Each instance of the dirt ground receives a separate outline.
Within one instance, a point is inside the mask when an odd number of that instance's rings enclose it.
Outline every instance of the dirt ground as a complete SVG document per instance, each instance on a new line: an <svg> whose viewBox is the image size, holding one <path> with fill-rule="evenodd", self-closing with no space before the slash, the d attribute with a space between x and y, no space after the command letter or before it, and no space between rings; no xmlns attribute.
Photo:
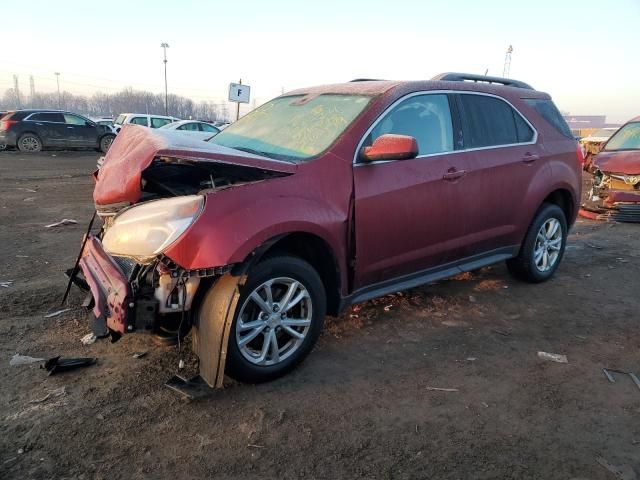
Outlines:
<svg viewBox="0 0 640 480"><path fill-rule="evenodd" d="M92 210L90 173L98 156L92 152L48 152L34 156L0 151L0 282L13 281L7 288L0 287L0 479L274 478L491 479L630 479L640 475L640 391L628 376L619 375L613 384L604 377L602 367L640 372L639 291L640 234L637 225L599 224L579 219L571 234L564 262L552 282L534 286L513 280L502 265L359 305L337 320L330 319L316 349L299 369L278 381L253 387L229 381L226 389L189 403L162 385L177 370L179 357L176 347L157 347L144 335L129 335L113 345L104 340L85 347L79 340L88 332L79 292L74 291L69 312L45 320L44 314L58 310L66 282L62 271L72 266ZM37 357L96 356L96 366L50 377L38 365L10 366L8 361L16 353ZM565 354L569 364L540 360L537 351ZM79 224L48 229L45 225L67 217ZM141 360L131 357L137 351L150 351Z"/></svg>

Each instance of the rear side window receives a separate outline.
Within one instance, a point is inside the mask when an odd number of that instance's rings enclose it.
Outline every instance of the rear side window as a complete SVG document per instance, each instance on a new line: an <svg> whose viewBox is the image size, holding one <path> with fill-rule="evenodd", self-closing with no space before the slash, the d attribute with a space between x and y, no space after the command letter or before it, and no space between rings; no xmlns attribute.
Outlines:
<svg viewBox="0 0 640 480"><path fill-rule="evenodd" d="M195 131L199 131L198 124L196 123L186 123L177 128L177 130Z"/></svg>
<svg viewBox="0 0 640 480"><path fill-rule="evenodd" d="M214 133L219 133L220 131L219 129L209 124L203 123L200 124L202 131Z"/></svg>
<svg viewBox="0 0 640 480"><path fill-rule="evenodd" d="M172 123L172 120L163 118L153 117L151 119L151 128L159 128L170 123ZM196 129L197 131L197 126Z"/></svg>
<svg viewBox="0 0 640 480"><path fill-rule="evenodd" d="M437 94L429 94L410 97L401 102L388 113L372 130L369 144L382 135L387 134L395 134L412 136L416 139L419 149L419 155L424 155L453 151L452 119L447 95Z"/></svg>
<svg viewBox="0 0 640 480"><path fill-rule="evenodd" d="M145 117L133 117L130 121L131 124L141 125L144 126L148 126L147 118Z"/></svg>
<svg viewBox="0 0 640 480"><path fill-rule="evenodd" d="M535 99L525 99L525 102L536 110L538 114L539 114L561 134L569 138L574 139L574 137L569 127L555 105L551 100Z"/></svg>
<svg viewBox="0 0 640 480"><path fill-rule="evenodd" d="M521 115L517 112L506 102L498 98L482 95L460 94L460 98L464 143L464 148L476 148L505 145L529 142L533 140L534 132Z"/></svg>
<svg viewBox="0 0 640 480"><path fill-rule="evenodd" d="M27 120L46 122L65 123L64 117L61 113L49 112L44 112L42 113L37 113L30 116Z"/></svg>

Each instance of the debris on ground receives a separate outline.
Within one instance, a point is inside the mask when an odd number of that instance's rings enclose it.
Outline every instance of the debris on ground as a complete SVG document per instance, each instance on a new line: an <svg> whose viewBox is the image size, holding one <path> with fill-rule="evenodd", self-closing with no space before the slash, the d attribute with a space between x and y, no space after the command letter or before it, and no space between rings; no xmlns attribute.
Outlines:
<svg viewBox="0 0 640 480"><path fill-rule="evenodd" d="M97 358L93 357L73 358L68 358L64 359L59 356L48 359L42 367L49 372L49 376L62 372L68 371L88 366L93 365L97 362Z"/></svg>
<svg viewBox="0 0 640 480"><path fill-rule="evenodd" d="M44 318L50 318L55 317L71 310L73 310L71 308L67 308L65 309L57 310L57 311L44 315Z"/></svg>
<svg viewBox="0 0 640 480"><path fill-rule="evenodd" d="M453 392L458 392L459 390L455 388L449 388L431 387L426 387L426 390L431 391Z"/></svg>
<svg viewBox="0 0 640 480"><path fill-rule="evenodd" d="M77 220L64 218L61 221L50 224L45 226L45 228L51 228L61 226L69 225L79 223L76 221Z"/></svg>
<svg viewBox="0 0 640 480"><path fill-rule="evenodd" d="M611 374L608 369L604 368L603 367L603 372L610 383L615 383L615 380Z"/></svg>
<svg viewBox="0 0 640 480"><path fill-rule="evenodd" d="M62 387L49 391L45 396L39 399L35 399L30 401L29 403L33 404L42 403L50 399L60 397L66 395L66 388L67 387L63 386Z"/></svg>
<svg viewBox="0 0 640 480"><path fill-rule="evenodd" d="M600 245L588 242L584 242L586 246L587 246L594 249L600 250L605 248L605 247Z"/></svg>
<svg viewBox="0 0 640 480"><path fill-rule="evenodd" d="M97 340L97 336L93 333L89 333L84 336L80 340L83 345L88 345L93 344Z"/></svg>
<svg viewBox="0 0 640 480"><path fill-rule="evenodd" d="M0 287L7 288L8 288L12 285L13 281L11 280L7 280L9 281L0 281Z"/></svg>
<svg viewBox="0 0 640 480"><path fill-rule="evenodd" d="M640 389L640 380L633 372L629 372L628 374L631 378L637 387Z"/></svg>
<svg viewBox="0 0 640 480"><path fill-rule="evenodd" d="M142 358L148 354L148 351L145 351L141 352L137 352L133 354L133 358L138 359Z"/></svg>
<svg viewBox="0 0 640 480"><path fill-rule="evenodd" d="M538 356L540 359L547 360L559 363L568 363L568 359L567 359L566 355L550 353L546 352L539 351Z"/></svg>
<svg viewBox="0 0 640 480"><path fill-rule="evenodd" d="M610 472L617 478L621 480L637 480L638 477L634 470L631 466L627 465L614 465L601 456L597 456L596 459L597 463Z"/></svg>
<svg viewBox="0 0 640 480"><path fill-rule="evenodd" d="M24 365L36 363L41 362L46 360L43 358L35 358L30 356L26 356L18 354L15 354L10 361L10 366Z"/></svg>

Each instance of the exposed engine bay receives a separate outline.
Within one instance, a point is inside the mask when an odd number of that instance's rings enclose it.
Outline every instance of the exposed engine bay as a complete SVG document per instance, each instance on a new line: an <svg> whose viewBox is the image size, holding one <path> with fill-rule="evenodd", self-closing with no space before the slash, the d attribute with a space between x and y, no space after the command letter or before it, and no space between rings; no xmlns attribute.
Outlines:
<svg viewBox="0 0 640 480"><path fill-rule="evenodd" d="M593 170L592 184L582 208L594 214L594 218L598 220L610 220L636 223L640 222L640 174L634 175L604 172L597 168Z"/></svg>
<svg viewBox="0 0 640 480"><path fill-rule="evenodd" d="M122 316L124 324L113 323L110 315L104 315L95 322L101 331L95 334L105 335L110 332L116 340L122 332L145 331L170 338L176 337L181 330L184 334L190 324L190 314L201 282L223 275L231 270L232 265L191 271L183 269L161 254L148 259L108 252L111 259L116 263L129 285L129 295L126 315ZM107 205L96 205L96 213L104 223L95 238L102 241L113 226L118 215L145 205L155 200L208 194L285 175L286 173L270 171L250 166L208 161L193 161L170 157L158 157L141 173L141 200L133 206L126 202Z"/></svg>

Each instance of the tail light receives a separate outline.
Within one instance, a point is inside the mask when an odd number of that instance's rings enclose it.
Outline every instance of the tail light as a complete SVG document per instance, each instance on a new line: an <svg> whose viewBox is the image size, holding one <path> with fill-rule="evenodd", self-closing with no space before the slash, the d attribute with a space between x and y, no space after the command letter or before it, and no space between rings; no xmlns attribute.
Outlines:
<svg viewBox="0 0 640 480"><path fill-rule="evenodd" d="M578 143L576 146L576 155L578 163L582 168L584 165L584 154L581 145Z"/></svg>
<svg viewBox="0 0 640 480"><path fill-rule="evenodd" d="M0 131L4 131L9 130L10 126L19 122L15 120L3 120L5 121L0 121Z"/></svg>

